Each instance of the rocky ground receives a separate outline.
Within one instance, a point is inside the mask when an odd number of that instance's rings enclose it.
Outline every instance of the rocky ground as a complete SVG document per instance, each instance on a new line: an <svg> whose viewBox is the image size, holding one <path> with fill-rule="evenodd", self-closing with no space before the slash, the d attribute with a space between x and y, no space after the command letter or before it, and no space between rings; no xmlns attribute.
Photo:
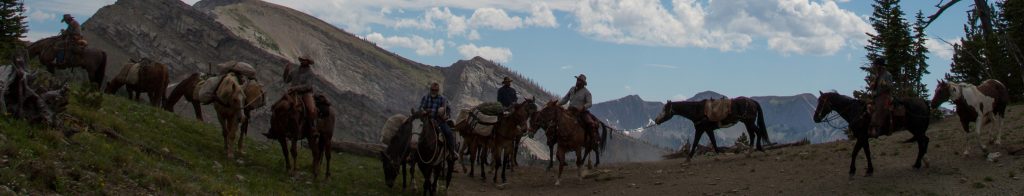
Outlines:
<svg viewBox="0 0 1024 196"><path fill-rule="evenodd" d="M968 157L960 155L964 148L965 138L957 117L949 117L933 124L927 133L932 140L927 157L929 167L917 170L911 168L917 151L916 144L900 144L911 135L907 132L901 132L870 142L876 171L872 177L865 177L866 162L863 153L857 159L857 175L852 177L847 175L853 141L845 141L780 149L755 153L749 158L742 154L729 154L695 157L693 162L677 159L652 162L603 165L588 171L582 182L575 177L577 170L575 166L567 166L561 186L554 186L556 170L546 172L541 165L523 166L509 177L509 183L500 186L474 178L467 177L464 173L457 173L449 194L456 195L649 195L860 195L868 194L903 195L1018 195L1024 193L1022 176L1024 172L1024 106L1012 106L1009 112L1005 127L1003 146L989 147L991 152L999 152L1003 155L990 162L976 144ZM986 129L985 135L995 133Z"/></svg>

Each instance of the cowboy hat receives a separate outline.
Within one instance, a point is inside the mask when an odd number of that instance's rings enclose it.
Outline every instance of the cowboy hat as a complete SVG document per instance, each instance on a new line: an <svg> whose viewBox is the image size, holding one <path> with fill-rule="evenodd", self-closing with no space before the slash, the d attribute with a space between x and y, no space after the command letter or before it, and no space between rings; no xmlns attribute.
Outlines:
<svg viewBox="0 0 1024 196"><path fill-rule="evenodd" d="M505 78L504 76L502 83L511 83L513 81L510 77L506 76Z"/></svg>
<svg viewBox="0 0 1024 196"><path fill-rule="evenodd" d="M298 61L299 59L300 63L304 61L309 62L307 63L311 65L314 64L314 60L313 62L310 57L308 55L304 55L299 57L298 56Z"/></svg>
<svg viewBox="0 0 1024 196"><path fill-rule="evenodd" d="M585 75L584 74L580 74L580 75L574 77L578 80L584 81L584 83L587 79Z"/></svg>

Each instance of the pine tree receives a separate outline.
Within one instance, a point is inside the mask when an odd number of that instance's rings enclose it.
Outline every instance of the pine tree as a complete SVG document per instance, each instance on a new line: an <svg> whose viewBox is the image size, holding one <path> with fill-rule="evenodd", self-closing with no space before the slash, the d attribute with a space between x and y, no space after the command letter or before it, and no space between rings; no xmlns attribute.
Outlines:
<svg viewBox="0 0 1024 196"><path fill-rule="evenodd" d="M876 0L872 6L874 10L869 20L877 34L868 34L869 38L868 43L865 47L867 62L874 62L880 59L887 63L883 66L893 77L893 96L902 97L914 96L924 98L928 94L920 80L923 75L927 73L927 66L925 54L928 52L923 43L926 39L924 37L924 22L918 22L913 29L916 33L912 35L911 25L903 18L905 14L899 5L900 0ZM873 73L869 71L871 64L866 64L860 68L868 73L868 78L874 78ZM863 95L866 90L853 93L859 98L866 99Z"/></svg>
<svg viewBox="0 0 1024 196"><path fill-rule="evenodd" d="M25 10L22 2L18 0L0 0L0 56L3 59L7 59L8 53L16 47L22 45L20 38L23 38L28 29L25 20L26 16L24 14Z"/></svg>

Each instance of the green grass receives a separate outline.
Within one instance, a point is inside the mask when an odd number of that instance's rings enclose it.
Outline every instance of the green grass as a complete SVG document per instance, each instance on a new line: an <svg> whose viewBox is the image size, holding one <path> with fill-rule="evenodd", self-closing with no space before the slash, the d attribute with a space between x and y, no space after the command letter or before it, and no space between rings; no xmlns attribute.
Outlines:
<svg viewBox="0 0 1024 196"><path fill-rule="evenodd" d="M65 124L70 127L79 127L84 131L68 136L63 130L35 125L0 115L0 185L22 194L36 195L57 193L67 195L96 194L131 194L154 193L160 195L193 195L197 194L246 195L274 195L289 194L312 195L395 195L398 189L388 189L384 184L379 162L372 158L335 154L331 163L331 180L315 182L309 174L311 155L305 148L299 155L300 176L294 177L285 171L279 144L267 142L259 142L246 138L245 154L233 161L226 158L220 129L210 124L202 123L116 96L104 95L101 109L90 109L72 101L67 113L83 122ZM114 139L102 130L112 130L125 139ZM259 134L257 129L248 134Z"/></svg>

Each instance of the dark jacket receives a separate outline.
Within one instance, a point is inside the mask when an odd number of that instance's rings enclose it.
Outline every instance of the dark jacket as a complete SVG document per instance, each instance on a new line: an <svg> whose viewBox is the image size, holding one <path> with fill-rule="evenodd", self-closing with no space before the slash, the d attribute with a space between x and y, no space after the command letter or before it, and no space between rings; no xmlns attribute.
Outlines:
<svg viewBox="0 0 1024 196"><path fill-rule="evenodd" d="M516 90L509 85L510 86L504 86L499 89L498 90L497 100L502 106L507 108L511 106L518 101L517 93Z"/></svg>

